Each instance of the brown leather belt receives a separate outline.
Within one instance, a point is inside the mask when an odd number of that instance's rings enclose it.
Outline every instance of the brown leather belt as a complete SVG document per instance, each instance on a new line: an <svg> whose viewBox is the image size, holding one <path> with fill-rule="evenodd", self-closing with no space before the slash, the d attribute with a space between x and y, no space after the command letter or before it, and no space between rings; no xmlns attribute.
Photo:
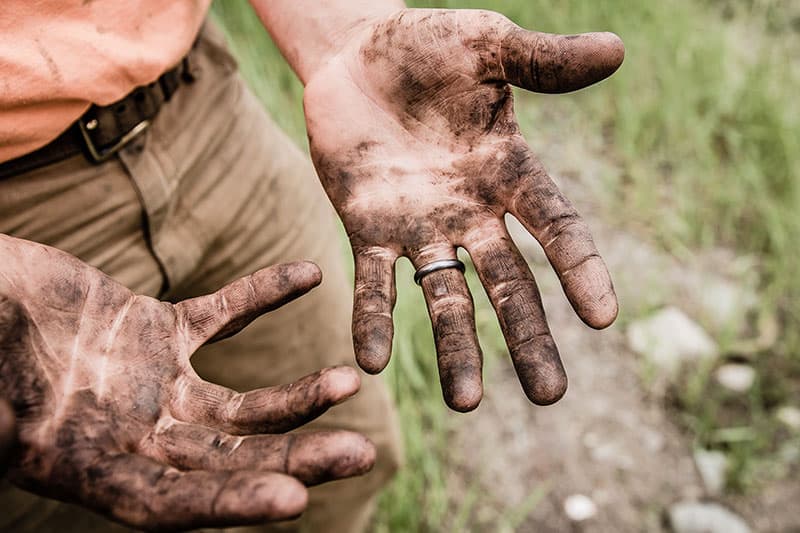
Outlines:
<svg viewBox="0 0 800 533"><path fill-rule="evenodd" d="M0 164L0 179L8 178L41 167L54 163L80 153L84 154L88 161L97 164L107 160L147 128L164 103L170 100L182 82L187 83L194 80L194 74L187 56L178 66L160 76L155 82L137 88L119 101L107 106L92 105L88 111L57 138L41 148L19 157Z"/></svg>

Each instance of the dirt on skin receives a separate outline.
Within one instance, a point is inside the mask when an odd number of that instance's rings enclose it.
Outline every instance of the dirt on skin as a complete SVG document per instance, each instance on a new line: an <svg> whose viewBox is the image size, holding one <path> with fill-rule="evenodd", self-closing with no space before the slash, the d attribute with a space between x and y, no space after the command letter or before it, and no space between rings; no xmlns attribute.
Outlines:
<svg viewBox="0 0 800 533"><path fill-rule="evenodd" d="M671 504L682 499L699 500L708 499L692 458L691 438L680 431L667 411L659 379L644 381L642 361L626 347L624 322L660 299L649 291L673 291L673 298L685 291L685 266L612 220L614 216L603 215L601 175L610 168L584 147L546 141L533 149L546 156L544 163L589 225L613 276L621 308L621 321L602 333L587 328L574 314L537 243L520 228L512 234L536 275L553 335L562 355L570 383L564 399L550 407L536 407L526 400L509 360L490 361L486 370L485 399L476 411L461 416L456 437L458 453L449 484L452 495L478 489L478 497L467 522L470 531L514 530L544 532L670 531L664 515ZM754 531L800 531L800 520L792 509L800 497L800 482L790 476L760 489L757 494L719 497L715 499L743 516ZM571 522L564 511L564 500L573 493L589 496L597 506L595 516L582 522ZM515 508L521 514L511 526L502 523ZM718 262L714 256L698 258L698 265ZM535 499L540 496L530 512L524 511L525 501ZM725 271L724 265L719 264L715 274Z"/></svg>

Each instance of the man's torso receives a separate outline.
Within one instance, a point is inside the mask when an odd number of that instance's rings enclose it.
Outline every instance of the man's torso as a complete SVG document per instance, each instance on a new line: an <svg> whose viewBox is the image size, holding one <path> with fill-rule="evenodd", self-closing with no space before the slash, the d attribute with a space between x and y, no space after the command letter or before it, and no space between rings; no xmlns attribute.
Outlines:
<svg viewBox="0 0 800 533"><path fill-rule="evenodd" d="M0 162L12 159L41 147L60 134L92 104L108 105L122 98L136 87L152 82L161 74L179 62L191 46L208 10L210 0L137 0L122 2L107 0L5 0L0 16L0 149Z"/></svg>

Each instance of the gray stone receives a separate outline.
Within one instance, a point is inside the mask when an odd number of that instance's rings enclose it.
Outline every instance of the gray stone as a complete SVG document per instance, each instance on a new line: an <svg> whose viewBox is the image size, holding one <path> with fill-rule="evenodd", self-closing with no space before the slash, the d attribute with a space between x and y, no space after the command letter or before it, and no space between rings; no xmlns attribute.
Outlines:
<svg viewBox="0 0 800 533"><path fill-rule="evenodd" d="M564 512L571 521L575 522L579 522L587 520L595 516L597 512L597 506L591 498L582 494L574 494L567 497L564 502Z"/></svg>
<svg viewBox="0 0 800 533"><path fill-rule="evenodd" d="M693 268L688 268L682 292L694 316L713 332L730 336L738 336L745 328L748 314L756 308L759 302L756 290L757 276L752 274L757 270L746 257L733 257L729 259L735 263L737 259L745 269L735 269L729 265L725 272L717 272L697 265Z"/></svg>
<svg viewBox="0 0 800 533"><path fill-rule="evenodd" d="M676 533L750 533L750 529L743 519L729 510L716 503L680 502L673 505L669 511L669 520L672 530Z"/></svg>
<svg viewBox="0 0 800 533"><path fill-rule="evenodd" d="M627 331L628 343L631 349L662 370L673 373L686 361L697 361L716 357L719 347L702 328L679 309L674 307L667 307L646 318L631 323Z"/></svg>
<svg viewBox="0 0 800 533"><path fill-rule="evenodd" d="M777 419L788 427L795 430L800 430L800 409L793 406L785 405L777 409L776 416Z"/></svg>
<svg viewBox="0 0 800 533"><path fill-rule="evenodd" d="M694 453L694 458L695 464L708 494L713 495L717 495L721 493L725 486L728 461L724 453L717 451L700 449L696 449Z"/></svg>
<svg viewBox="0 0 800 533"><path fill-rule="evenodd" d="M747 392L752 386L754 382L756 374L754 369L747 364L729 363L720 366L714 373L716 381L725 388L731 391L741 393Z"/></svg>

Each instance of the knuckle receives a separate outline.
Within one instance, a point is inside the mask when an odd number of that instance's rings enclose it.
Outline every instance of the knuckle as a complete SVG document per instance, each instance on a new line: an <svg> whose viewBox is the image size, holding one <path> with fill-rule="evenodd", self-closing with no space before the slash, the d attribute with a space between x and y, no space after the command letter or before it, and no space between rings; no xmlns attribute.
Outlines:
<svg viewBox="0 0 800 533"><path fill-rule="evenodd" d="M230 426L236 426L240 423L242 416L242 408L246 395L243 393L235 393L226 403L220 417L223 424Z"/></svg>
<svg viewBox="0 0 800 533"><path fill-rule="evenodd" d="M513 296L518 294L529 295L538 291L534 280L527 277L513 277L509 276L498 281L491 289L491 296L502 305L504 303Z"/></svg>
<svg viewBox="0 0 800 533"><path fill-rule="evenodd" d="M509 350L513 353L518 353L525 350L528 347L537 347L534 349L541 349L548 352L553 351L549 348L551 336L550 331L541 331L534 328L525 328L527 329L517 331L515 337L509 341Z"/></svg>
<svg viewBox="0 0 800 533"><path fill-rule="evenodd" d="M370 309L361 307L354 315L353 320L354 324L358 324L362 327L375 327L387 322L391 323L392 319L392 315L389 311L380 309Z"/></svg>
<svg viewBox="0 0 800 533"><path fill-rule="evenodd" d="M431 311L434 313L439 315L451 313L451 314L462 313L467 309L472 309L472 301L468 294L456 293L450 293L434 299L431 303Z"/></svg>
<svg viewBox="0 0 800 533"><path fill-rule="evenodd" d="M588 234L588 228L583 220L573 208L562 213L551 221L543 233L544 233L545 248L551 245L558 240L566 236L580 236L585 238Z"/></svg>
<svg viewBox="0 0 800 533"><path fill-rule="evenodd" d="M602 260L600 255L596 252L591 252L580 256L573 260L572 264L565 265L563 272L562 270L561 277L563 278L583 266L586 265L592 261Z"/></svg>
<svg viewBox="0 0 800 533"><path fill-rule="evenodd" d="M494 26L500 28L514 28L519 27L514 23L505 15L496 11L482 9L478 9L473 11L478 28L484 27L488 25Z"/></svg>
<svg viewBox="0 0 800 533"><path fill-rule="evenodd" d="M381 310L390 307L391 295L388 289L384 284L377 280L372 280L367 282L362 282L357 285L354 291L355 306L360 309L373 310Z"/></svg>

